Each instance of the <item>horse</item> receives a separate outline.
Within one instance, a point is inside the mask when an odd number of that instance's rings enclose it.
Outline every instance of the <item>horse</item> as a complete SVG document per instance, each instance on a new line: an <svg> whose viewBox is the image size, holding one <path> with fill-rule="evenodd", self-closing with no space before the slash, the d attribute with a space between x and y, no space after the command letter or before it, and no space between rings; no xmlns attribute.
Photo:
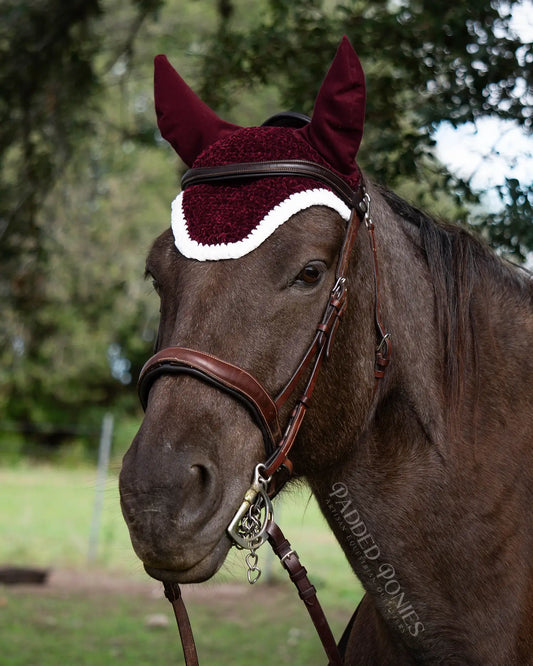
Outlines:
<svg viewBox="0 0 533 666"><path fill-rule="evenodd" d="M145 265L162 303L155 361L147 363L143 422L123 461L120 477L121 504L135 550L151 577L168 582L202 582L218 571L234 541L227 529L259 466L262 476L260 495L268 496L277 477L306 480L365 593L343 639L343 663L356 665L461 664L492 666L533 663L533 360L527 344L533 339L533 281L531 273L503 260L464 228L435 220L366 177L355 162L364 117L364 80L359 60L345 37L319 91L311 121L289 114L261 128L239 128L223 120L201 102L162 56L156 58L156 108L161 132L192 169L192 179L173 208L173 226L156 238ZM281 455L279 431L302 412L297 431ZM349 204L350 192L362 192L348 211L326 194L312 195L318 188ZM284 207L280 200L301 201L272 222L270 212ZM291 168L312 161L316 168L292 175ZM265 459L278 461L264 479ZM261 163L273 164L280 173L270 174ZM335 314L325 325L324 307Z"/></svg>

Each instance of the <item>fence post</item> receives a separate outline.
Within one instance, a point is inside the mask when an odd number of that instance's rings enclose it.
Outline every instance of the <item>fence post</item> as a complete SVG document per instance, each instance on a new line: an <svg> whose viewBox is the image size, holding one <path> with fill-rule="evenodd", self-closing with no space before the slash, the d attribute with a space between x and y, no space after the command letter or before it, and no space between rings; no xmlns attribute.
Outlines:
<svg viewBox="0 0 533 666"><path fill-rule="evenodd" d="M94 562L96 558L101 521L110 454L113 432L114 419L112 414L106 413L103 419L99 446L97 472L92 520L89 538L88 557L88 563L90 564Z"/></svg>

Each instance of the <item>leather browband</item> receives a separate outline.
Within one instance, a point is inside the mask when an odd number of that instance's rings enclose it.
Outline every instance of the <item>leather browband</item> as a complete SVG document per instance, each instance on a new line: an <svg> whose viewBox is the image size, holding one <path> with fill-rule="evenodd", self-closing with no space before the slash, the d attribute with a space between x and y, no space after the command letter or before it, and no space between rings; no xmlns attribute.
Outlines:
<svg viewBox="0 0 533 666"><path fill-rule="evenodd" d="M333 189L349 208L356 208L361 216L364 215L364 210L359 209L362 198L359 190L354 190L343 179L330 169L317 163L305 160L284 160L280 161L272 161L229 164L220 166L189 169L182 177L181 185L183 190L196 184L218 183L230 180L252 179L264 177L295 176L305 177L320 181Z"/></svg>

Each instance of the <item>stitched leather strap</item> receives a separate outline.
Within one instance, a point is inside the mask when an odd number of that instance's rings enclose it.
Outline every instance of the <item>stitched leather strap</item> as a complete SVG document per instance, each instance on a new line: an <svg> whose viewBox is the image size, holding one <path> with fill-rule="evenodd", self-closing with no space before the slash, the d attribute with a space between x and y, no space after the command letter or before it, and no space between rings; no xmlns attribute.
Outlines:
<svg viewBox="0 0 533 666"><path fill-rule="evenodd" d="M308 579L307 571L300 561L296 552L292 550L291 545L279 527L271 520L267 526L268 540L273 550L288 573L291 580L296 587L314 625L329 661L329 666L342 666L343 660L322 608L317 597L316 589ZM178 584L164 582L164 588L166 597L172 605L180 635L186 666L199 666L196 647L188 615L182 597L181 590Z"/></svg>
<svg viewBox="0 0 533 666"><path fill-rule="evenodd" d="M196 184L202 184L219 183L230 180L253 179L263 177L296 176L311 178L319 181L330 187L346 204L350 208L357 208L361 198L359 190L355 190L343 179L330 169L317 163L305 160L280 160L274 161L229 164L213 167L204 167L189 169L182 177L181 185L183 190Z"/></svg>
<svg viewBox="0 0 533 666"><path fill-rule="evenodd" d="M348 225L342 249L340 253L336 271L336 282L332 290L322 319L318 326L314 339L296 370L285 387L277 397L275 401L277 408L281 407L292 393L309 365L313 362L305 387L293 410L283 437L273 455L267 458L265 475L269 477L273 476L281 466L292 467L288 457L310 402L318 378L318 374L324 358L329 356L334 337L341 318L346 308L348 291L346 283L346 275L349 257L355 241L360 225L360 218L354 208ZM273 483L272 495L279 492L282 484Z"/></svg>
<svg viewBox="0 0 533 666"><path fill-rule="evenodd" d="M262 432L266 450L272 454L281 436L281 430L276 406L270 396L257 380L243 369L204 352L181 347L169 347L157 353L147 361L140 373L138 388L140 401L145 410L151 386L159 376L171 374L190 374L223 390L239 400L247 407L254 417Z"/></svg>
<svg viewBox="0 0 533 666"><path fill-rule="evenodd" d="M380 281L377 251L375 236L375 227L369 212L368 207L370 200L369 195L365 193L364 202L367 209L363 219L368 232L370 245L372 253L374 269L375 312L374 316L378 340L375 356L375 367L374 371L375 377L374 393L376 393L378 385L378 380L384 378L386 369L389 365L392 352L392 346L390 335L386 330L383 323L381 314Z"/></svg>
<svg viewBox="0 0 533 666"><path fill-rule="evenodd" d="M279 558L282 564L287 571L291 580L298 590L300 596L312 620L328 658L330 666L342 666L343 661L340 654L335 640L317 597L316 590L307 577L307 570L302 565L296 552L292 550L290 543L285 537L278 525L271 521L267 526L268 540L274 552Z"/></svg>

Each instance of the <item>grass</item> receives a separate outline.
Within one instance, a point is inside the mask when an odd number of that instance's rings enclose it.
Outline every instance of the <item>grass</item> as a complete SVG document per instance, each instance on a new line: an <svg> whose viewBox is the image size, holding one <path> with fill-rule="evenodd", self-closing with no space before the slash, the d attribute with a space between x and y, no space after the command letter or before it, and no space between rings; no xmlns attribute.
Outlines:
<svg viewBox="0 0 533 666"><path fill-rule="evenodd" d="M43 466L0 469L1 508L0 517L0 561L43 566L68 567L82 567L86 565L95 492L96 471L89 467L73 470ZM105 492L101 527L99 538L98 563L107 567L133 571L136 567L126 527L120 515L116 475L111 475L108 480Z"/></svg>
<svg viewBox="0 0 533 666"><path fill-rule="evenodd" d="M160 585L147 577L132 550L119 507L116 474L111 474L107 483L96 561L89 567L87 557L95 488L95 471L91 468L68 470L44 466L22 467L0 469L0 563L47 567L53 570L49 585L40 587L14 586L0 588L0 627L1 663L11 666L100 665L108 664L131 665L181 663L181 649L170 606L163 598ZM244 664L257 659L263 664L324 664L325 658L307 614L281 567L266 546L259 551L264 576L253 588L247 584L242 552L232 551L223 569L214 580L198 586L187 586L184 591L202 664ZM314 501L308 501L309 493L298 491L285 496L277 510L279 523L309 571L336 636L340 634L362 593ZM168 626L153 629L147 619L153 615L162 615Z"/></svg>
<svg viewBox="0 0 533 666"><path fill-rule="evenodd" d="M182 663L177 629L172 622L164 600L150 598L146 595L118 593L107 595L77 591L62 595L7 589L2 598L0 637L2 648L2 663L11 666L103 665L108 664L132 665ZM317 666L324 663L323 653L310 623L294 597L287 590L263 586L263 590L217 596L214 589L212 599L189 599L188 606L202 664L248 664L252 661L274 666L281 664ZM159 628L149 628L148 619L157 614L169 618L169 625Z"/></svg>

